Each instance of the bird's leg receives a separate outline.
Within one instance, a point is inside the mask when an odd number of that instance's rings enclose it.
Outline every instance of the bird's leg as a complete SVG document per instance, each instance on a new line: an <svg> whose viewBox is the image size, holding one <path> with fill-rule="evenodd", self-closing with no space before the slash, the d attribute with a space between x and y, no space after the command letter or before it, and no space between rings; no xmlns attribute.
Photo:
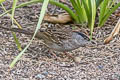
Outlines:
<svg viewBox="0 0 120 80"><path fill-rule="evenodd" d="M66 52L63 53L67 56L67 57L72 59L73 61L74 57L72 55Z"/></svg>
<svg viewBox="0 0 120 80"><path fill-rule="evenodd" d="M50 52L57 60L62 61L59 57L57 57L55 53L52 53L54 52L50 50Z"/></svg>
<svg viewBox="0 0 120 80"><path fill-rule="evenodd" d="M66 52L64 52L69 58L73 58L74 57L70 54Z"/></svg>

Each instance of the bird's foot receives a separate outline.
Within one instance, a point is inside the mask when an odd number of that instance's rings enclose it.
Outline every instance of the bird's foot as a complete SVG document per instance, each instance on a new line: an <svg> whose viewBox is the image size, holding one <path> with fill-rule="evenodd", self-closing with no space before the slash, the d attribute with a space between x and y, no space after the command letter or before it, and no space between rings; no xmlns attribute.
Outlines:
<svg viewBox="0 0 120 80"><path fill-rule="evenodd" d="M67 56L61 61L67 61L71 59L72 60L74 60L74 56L66 52L65 51L62 55L64 56L65 55Z"/></svg>
<svg viewBox="0 0 120 80"><path fill-rule="evenodd" d="M55 52L54 54L54 52L50 50L50 54L52 54L56 60L60 61L61 62L66 62L67 60L67 62L71 60L74 60L74 56L66 52L65 53L64 51L61 58L57 56ZM63 57L64 55L64 58L62 58Z"/></svg>
<svg viewBox="0 0 120 80"><path fill-rule="evenodd" d="M55 53L51 52L51 54L59 61L63 61L58 57L57 56Z"/></svg>
<svg viewBox="0 0 120 80"><path fill-rule="evenodd" d="M54 56L55 59L61 62L62 61L61 58L58 57L55 52L54 52L50 50L49 49L50 54Z"/></svg>

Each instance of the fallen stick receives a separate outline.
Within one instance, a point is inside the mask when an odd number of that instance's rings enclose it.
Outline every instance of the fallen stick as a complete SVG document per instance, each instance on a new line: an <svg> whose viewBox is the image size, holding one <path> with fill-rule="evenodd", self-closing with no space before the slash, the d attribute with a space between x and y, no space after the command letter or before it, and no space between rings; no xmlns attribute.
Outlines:
<svg viewBox="0 0 120 80"><path fill-rule="evenodd" d="M105 44L107 44L112 40L115 35L119 34L120 26L120 17L115 27L109 36L110 37L107 37L104 41Z"/></svg>

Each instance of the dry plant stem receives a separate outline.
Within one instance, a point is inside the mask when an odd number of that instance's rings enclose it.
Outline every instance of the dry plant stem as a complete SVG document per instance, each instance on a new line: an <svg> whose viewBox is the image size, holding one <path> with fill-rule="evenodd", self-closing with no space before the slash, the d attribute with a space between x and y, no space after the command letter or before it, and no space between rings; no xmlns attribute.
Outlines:
<svg viewBox="0 0 120 80"><path fill-rule="evenodd" d="M112 32L109 36L110 37L107 37L104 41L105 44L109 43L113 38L113 37L119 33L120 27L120 17L115 27Z"/></svg>

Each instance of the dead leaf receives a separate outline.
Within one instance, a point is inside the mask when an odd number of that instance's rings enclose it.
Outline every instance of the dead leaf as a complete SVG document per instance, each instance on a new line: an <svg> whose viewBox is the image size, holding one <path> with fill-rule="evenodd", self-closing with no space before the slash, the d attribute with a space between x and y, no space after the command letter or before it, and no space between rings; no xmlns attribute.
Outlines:
<svg viewBox="0 0 120 80"><path fill-rule="evenodd" d="M119 19L115 27L112 32L109 36L110 37L107 37L104 41L105 44L107 44L112 40L114 36L118 34L120 29L120 19Z"/></svg>
<svg viewBox="0 0 120 80"><path fill-rule="evenodd" d="M70 15L68 14L67 14L63 13L65 14L53 15L46 14L44 18L45 21L53 23L60 23L64 24L70 22L72 22L72 19Z"/></svg>

